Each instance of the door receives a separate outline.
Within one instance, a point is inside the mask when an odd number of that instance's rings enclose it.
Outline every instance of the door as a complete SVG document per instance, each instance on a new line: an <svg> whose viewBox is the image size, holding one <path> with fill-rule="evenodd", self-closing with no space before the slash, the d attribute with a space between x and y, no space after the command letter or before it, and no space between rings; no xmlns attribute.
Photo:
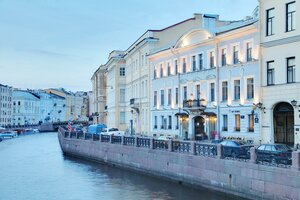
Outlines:
<svg viewBox="0 0 300 200"><path fill-rule="evenodd" d="M195 118L194 119L194 132L196 140L197 140L201 139L198 137L203 137L205 134L205 128L204 123L205 125L205 119L203 117L199 116Z"/></svg>

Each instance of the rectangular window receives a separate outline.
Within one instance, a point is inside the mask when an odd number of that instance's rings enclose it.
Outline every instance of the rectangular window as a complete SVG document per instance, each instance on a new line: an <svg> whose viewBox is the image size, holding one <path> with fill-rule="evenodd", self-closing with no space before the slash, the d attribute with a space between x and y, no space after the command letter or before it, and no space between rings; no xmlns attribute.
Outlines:
<svg viewBox="0 0 300 200"><path fill-rule="evenodd" d="M254 115L253 114L249 114L248 117L248 124L249 128L248 126L248 132L254 132Z"/></svg>
<svg viewBox="0 0 300 200"><path fill-rule="evenodd" d="M238 55L239 53L238 46L234 46L233 49L233 64L238 64L239 60L239 56Z"/></svg>
<svg viewBox="0 0 300 200"><path fill-rule="evenodd" d="M226 56L226 49L222 49L222 55L221 62L222 66L226 66L227 65Z"/></svg>
<svg viewBox="0 0 300 200"><path fill-rule="evenodd" d="M154 91L154 106L157 106L157 91Z"/></svg>
<svg viewBox="0 0 300 200"><path fill-rule="evenodd" d="M167 69L167 73L169 77L171 74L171 67L169 62L168 64Z"/></svg>
<svg viewBox="0 0 300 200"><path fill-rule="evenodd" d="M295 30L296 26L295 20L296 22L296 15L295 17L296 11L296 2L294 1L295 2L291 2L287 4L286 5L286 32L292 31Z"/></svg>
<svg viewBox="0 0 300 200"><path fill-rule="evenodd" d="M187 86L184 86L183 89L183 99L185 100L189 99L187 97Z"/></svg>
<svg viewBox="0 0 300 200"><path fill-rule="evenodd" d="M126 120L125 119L125 112L120 112L120 124L125 124Z"/></svg>
<svg viewBox="0 0 300 200"><path fill-rule="evenodd" d="M186 60L187 59L183 58L182 72L182 73L186 73Z"/></svg>
<svg viewBox="0 0 300 200"><path fill-rule="evenodd" d="M210 83L210 101L213 102L215 101L215 83Z"/></svg>
<svg viewBox="0 0 300 200"><path fill-rule="evenodd" d="M163 107L164 103L164 90L161 90L161 104Z"/></svg>
<svg viewBox="0 0 300 200"><path fill-rule="evenodd" d="M228 131L228 115L223 115L223 124L222 131Z"/></svg>
<svg viewBox="0 0 300 200"><path fill-rule="evenodd" d="M247 44L247 53L246 51L247 55L247 62L253 61L252 60L252 45L249 41Z"/></svg>
<svg viewBox="0 0 300 200"><path fill-rule="evenodd" d="M267 62L267 85L274 85L275 83L275 72L274 65L274 61L271 61Z"/></svg>
<svg viewBox="0 0 300 200"><path fill-rule="evenodd" d="M210 52L210 68L214 68L215 66L215 62L214 64L215 59L214 56L214 52L212 52L214 51Z"/></svg>
<svg viewBox="0 0 300 200"><path fill-rule="evenodd" d="M172 129L172 116L168 116L168 121L169 121L168 125L168 129Z"/></svg>
<svg viewBox="0 0 300 200"><path fill-rule="evenodd" d="M163 69L163 65L161 63L160 68L160 77L163 77L164 76Z"/></svg>
<svg viewBox="0 0 300 200"><path fill-rule="evenodd" d="M247 81L247 99L253 99L254 97L254 79L252 78L248 78Z"/></svg>
<svg viewBox="0 0 300 200"><path fill-rule="evenodd" d="M155 116L154 119L154 129L157 129L157 116Z"/></svg>
<svg viewBox="0 0 300 200"><path fill-rule="evenodd" d="M125 76L125 68L124 67L120 67L120 76Z"/></svg>
<svg viewBox="0 0 300 200"><path fill-rule="evenodd" d="M222 101L228 101L228 82L227 81L223 81L222 84Z"/></svg>
<svg viewBox="0 0 300 200"><path fill-rule="evenodd" d="M287 58L287 83L295 83L295 57L289 57L291 58Z"/></svg>
<svg viewBox="0 0 300 200"><path fill-rule="evenodd" d="M196 71L196 56L192 56L192 63L193 71Z"/></svg>
<svg viewBox="0 0 300 200"><path fill-rule="evenodd" d="M157 75L157 71L158 70L154 69L154 79L158 78Z"/></svg>
<svg viewBox="0 0 300 200"><path fill-rule="evenodd" d="M168 105L171 105L172 97L172 89L168 89Z"/></svg>
<svg viewBox="0 0 300 200"><path fill-rule="evenodd" d="M199 62L199 70L203 70L203 54L199 54L198 56Z"/></svg>
<svg viewBox="0 0 300 200"><path fill-rule="evenodd" d="M240 130L240 114L236 114L235 117L235 131L239 132Z"/></svg>
<svg viewBox="0 0 300 200"><path fill-rule="evenodd" d="M201 87L199 83L197 86L196 84L196 94L197 100L200 100L201 98L201 91L200 93Z"/></svg>
<svg viewBox="0 0 300 200"><path fill-rule="evenodd" d="M234 100L239 100L240 98L240 80L235 80L234 83Z"/></svg>
<svg viewBox="0 0 300 200"><path fill-rule="evenodd" d="M120 101L121 103L125 103L125 89L120 89Z"/></svg>
<svg viewBox="0 0 300 200"><path fill-rule="evenodd" d="M179 92L178 88L176 88L176 92L175 101L176 105L178 105L179 99Z"/></svg>
<svg viewBox="0 0 300 200"><path fill-rule="evenodd" d="M176 75L178 74L178 61L176 59L174 64L175 68L174 70Z"/></svg>
<svg viewBox="0 0 300 200"><path fill-rule="evenodd" d="M274 17L275 19L274 11L275 9L273 8L266 11L266 36L269 36L274 35Z"/></svg>
<svg viewBox="0 0 300 200"><path fill-rule="evenodd" d="M161 116L161 129L164 129L164 116Z"/></svg>

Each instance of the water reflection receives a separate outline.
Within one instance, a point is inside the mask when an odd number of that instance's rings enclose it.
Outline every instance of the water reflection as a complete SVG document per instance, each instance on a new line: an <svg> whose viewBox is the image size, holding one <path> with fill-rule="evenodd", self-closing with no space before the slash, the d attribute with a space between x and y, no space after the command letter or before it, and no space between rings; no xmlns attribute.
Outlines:
<svg viewBox="0 0 300 200"><path fill-rule="evenodd" d="M22 199L39 200L43 199L47 200L58 199L67 200L86 200L103 199L107 200L114 199L138 200L145 199L168 200L171 199L183 199L218 200L241 199L205 189L195 189L167 181L143 175L130 171L114 167L63 156L58 143L56 133L48 133L22 137L0 143L0 178L0 199L11 200L24 200Z"/></svg>

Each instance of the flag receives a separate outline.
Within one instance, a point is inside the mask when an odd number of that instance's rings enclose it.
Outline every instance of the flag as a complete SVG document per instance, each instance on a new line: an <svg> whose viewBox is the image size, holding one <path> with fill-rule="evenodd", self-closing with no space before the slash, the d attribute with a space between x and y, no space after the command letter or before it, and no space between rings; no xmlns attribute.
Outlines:
<svg viewBox="0 0 300 200"><path fill-rule="evenodd" d="M68 131L70 132L72 128L71 125L71 121L68 121Z"/></svg>

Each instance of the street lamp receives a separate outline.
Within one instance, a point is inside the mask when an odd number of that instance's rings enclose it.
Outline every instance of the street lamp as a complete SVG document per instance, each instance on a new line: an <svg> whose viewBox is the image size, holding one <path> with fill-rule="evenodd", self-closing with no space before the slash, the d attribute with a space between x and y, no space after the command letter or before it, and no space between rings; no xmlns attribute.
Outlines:
<svg viewBox="0 0 300 200"><path fill-rule="evenodd" d="M294 99L294 100L291 101L291 105L294 107L296 107L298 102Z"/></svg>

